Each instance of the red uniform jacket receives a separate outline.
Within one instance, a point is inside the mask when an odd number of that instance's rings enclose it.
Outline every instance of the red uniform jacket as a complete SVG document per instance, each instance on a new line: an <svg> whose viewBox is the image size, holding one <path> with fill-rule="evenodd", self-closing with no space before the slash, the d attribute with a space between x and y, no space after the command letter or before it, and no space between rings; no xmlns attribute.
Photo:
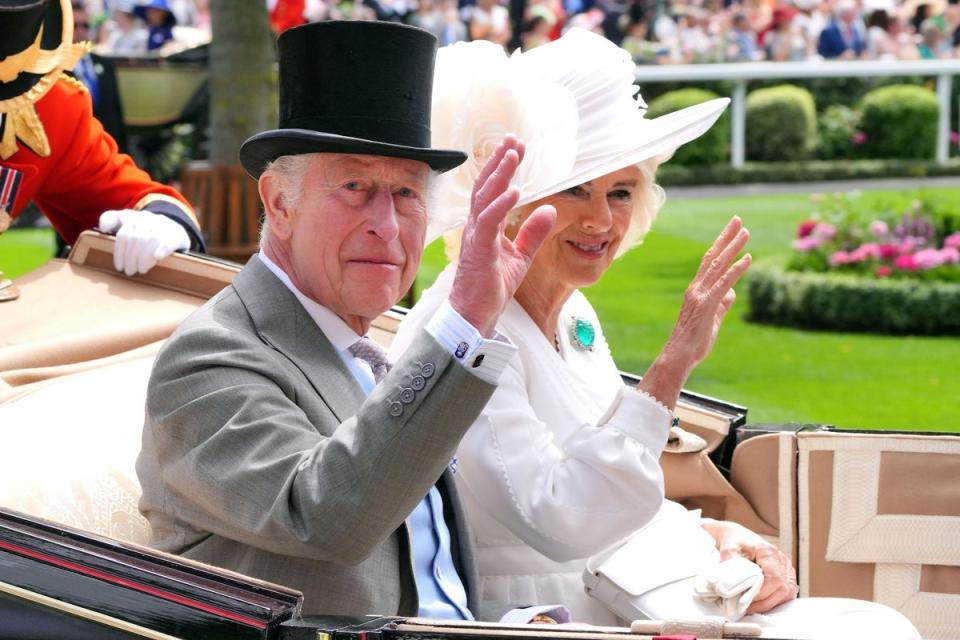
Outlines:
<svg viewBox="0 0 960 640"><path fill-rule="evenodd" d="M15 218L32 199L68 244L72 244L81 231L96 227L101 213L113 209L142 209L170 217L185 227L191 239L191 250L203 250L203 239L192 209L185 199L174 189L154 181L126 155L118 152L117 145L93 116L91 99L83 89L62 78L35 105L49 141L51 152L45 159L21 143L16 153L6 160L0 160L0 167L7 167L23 173L9 214Z"/></svg>

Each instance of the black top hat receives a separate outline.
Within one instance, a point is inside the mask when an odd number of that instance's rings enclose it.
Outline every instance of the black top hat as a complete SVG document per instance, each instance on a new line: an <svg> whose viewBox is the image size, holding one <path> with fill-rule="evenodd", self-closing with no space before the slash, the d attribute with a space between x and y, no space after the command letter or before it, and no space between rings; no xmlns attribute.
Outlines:
<svg viewBox="0 0 960 640"><path fill-rule="evenodd" d="M466 155L460 151L430 149L430 122L433 74L437 40L431 33L418 28L387 22L335 21L309 24L287 30L279 37L280 99L279 128L254 135L240 147L240 162L253 177L258 178L268 162L285 155L326 152L390 156L418 160L441 172L454 168L466 160Z"/></svg>
<svg viewBox="0 0 960 640"><path fill-rule="evenodd" d="M42 25L43 31L39 44L40 51L55 51L64 41L64 13L70 11L70 4L65 0L0 0L0 101L20 96L28 91L42 79L45 74L25 71L25 66L33 56L27 54L34 46Z"/></svg>

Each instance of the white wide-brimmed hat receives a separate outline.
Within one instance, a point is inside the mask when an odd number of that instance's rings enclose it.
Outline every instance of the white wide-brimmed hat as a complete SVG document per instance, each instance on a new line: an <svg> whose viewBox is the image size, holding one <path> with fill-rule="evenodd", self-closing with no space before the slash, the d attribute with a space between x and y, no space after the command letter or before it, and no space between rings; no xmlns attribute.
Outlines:
<svg viewBox="0 0 960 640"><path fill-rule="evenodd" d="M521 192L518 207L651 158L668 158L679 146L702 135L715 123L729 102L728 98L715 99L653 119L645 119L646 106L639 96L635 80L635 66L629 53L597 34L581 29L572 29L557 40L528 51L508 57L500 46L483 40L440 48L435 69L432 124L432 144L467 153L466 163L442 176L427 232L429 242L446 231L464 225L468 214L473 183L484 163L507 133L515 134L526 143L526 154L512 182Z"/></svg>

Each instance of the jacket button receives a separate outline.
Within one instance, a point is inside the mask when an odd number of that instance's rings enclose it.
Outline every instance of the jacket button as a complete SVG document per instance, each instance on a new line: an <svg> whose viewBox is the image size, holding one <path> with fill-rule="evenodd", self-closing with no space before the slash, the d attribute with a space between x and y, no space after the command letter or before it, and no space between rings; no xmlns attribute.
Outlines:
<svg viewBox="0 0 960 640"><path fill-rule="evenodd" d="M430 378L434 374L435 370L435 364L427 362L421 366L421 372L424 378Z"/></svg>
<svg viewBox="0 0 960 640"><path fill-rule="evenodd" d="M410 404L414 400L415 396L413 389L409 388L401 388L399 396L401 402L405 404Z"/></svg>
<svg viewBox="0 0 960 640"><path fill-rule="evenodd" d="M411 381L411 385L414 391L420 391L424 389L425 385L425 379L422 375L418 375L413 377Z"/></svg>
<svg viewBox="0 0 960 640"><path fill-rule="evenodd" d="M394 417L398 417L402 415L403 411L403 406L400 402L392 401L389 405L389 411L390 415Z"/></svg>

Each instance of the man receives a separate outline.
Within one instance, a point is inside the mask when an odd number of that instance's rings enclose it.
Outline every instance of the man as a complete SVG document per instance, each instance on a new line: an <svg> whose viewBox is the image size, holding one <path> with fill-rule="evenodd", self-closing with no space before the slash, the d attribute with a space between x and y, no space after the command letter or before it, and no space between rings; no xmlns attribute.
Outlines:
<svg viewBox="0 0 960 640"><path fill-rule="evenodd" d="M152 528L155 547L302 590L307 613L425 615L468 619L477 611L470 545L449 467L460 439L488 399L514 346L489 337L499 316L553 222L555 212L548 206L531 214L514 243L504 239L499 228L520 195L508 186L523 149L512 136L503 142L478 178L453 295L427 328L390 371L381 350L364 337L372 320L392 305L413 282L423 248L432 171L446 171L465 161L462 152L429 149L430 102L436 39L421 29L383 22L325 22L293 28L280 35L280 128L253 136L241 148L241 162L258 181L266 219L262 248L228 287L182 324L159 354L149 385L142 451L136 467L144 490L140 505Z"/></svg>
<svg viewBox="0 0 960 640"><path fill-rule="evenodd" d="M80 58L71 74L82 82L90 96L93 106L93 115L117 144L118 149L123 153L128 153L128 148L115 66L111 58L90 52ZM84 0L72 0L71 4L74 24L74 42L81 43L92 40L90 23L91 17L88 12Z"/></svg>
<svg viewBox="0 0 960 640"><path fill-rule="evenodd" d="M64 75L86 52L87 44L72 44L73 22L69 0L5 0L0 3L0 234L30 201L34 201L68 244L74 242L81 231L99 226L105 232L118 234L113 265L129 275L150 270L158 260L177 250L203 250L203 240L191 207L175 190L155 182L127 156L119 153L116 144L93 116L90 96L81 83Z"/></svg>
<svg viewBox="0 0 960 640"><path fill-rule="evenodd" d="M850 59L860 57L865 47L865 43L858 17L856 3L852 0L839 0L835 16L827 26L821 31L818 42L818 52L824 59Z"/></svg>

